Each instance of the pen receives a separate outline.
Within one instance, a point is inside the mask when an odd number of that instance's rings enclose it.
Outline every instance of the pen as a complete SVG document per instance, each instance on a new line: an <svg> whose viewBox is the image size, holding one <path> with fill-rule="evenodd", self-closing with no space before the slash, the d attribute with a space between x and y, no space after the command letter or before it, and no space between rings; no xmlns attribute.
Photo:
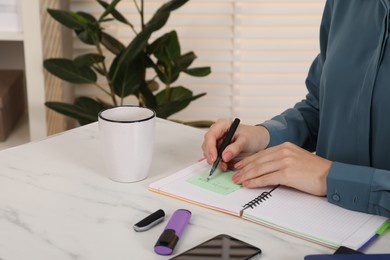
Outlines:
<svg viewBox="0 0 390 260"><path fill-rule="evenodd" d="M237 118L236 118L231 125L229 130L226 136L221 145L218 149L217 154L217 158L214 162L211 169L206 181L210 181L209 180L219 164L222 159L222 154L225 148L229 145L240 122L241 121Z"/></svg>

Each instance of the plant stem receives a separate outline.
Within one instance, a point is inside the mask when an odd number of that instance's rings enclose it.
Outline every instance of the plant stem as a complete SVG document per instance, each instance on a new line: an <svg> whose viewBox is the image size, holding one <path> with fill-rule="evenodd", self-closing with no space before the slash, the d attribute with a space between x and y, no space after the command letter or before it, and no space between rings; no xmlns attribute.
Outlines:
<svg viewBox="0 0 390 260"><path fill-rule="evenodd" d="M140 12L141 18L141 22L142 30L143 30L145 26L144 19L144 0L141 0L141 14Z"/></svg>
<svg viewBox="0 0 390 260"><path fill-rule="evenodd" d="M134 33L137 35L138 33L132 24L129 24L129 25Z"/></svg>
<svg viewBox="0 0 390 260"><path fill-rule="evenodd" d="M167 85L166 83L166 94L167 100L169 100L170 102L171 98L171 90L169 82Z"/></svg>
<svg viewBox="0 0 390 260"><path fill-rule="evenodd" d="M117 101L115 97L115 93L113 88L112 83L109 77L108 78L108 73L107 68L104 61L102 61L103 70L109 86L110 90L109 92L107 91L99 85L98 84L94 84L98 87L111 97L112 101L114 106L117 106ZM99 42L97 42L96 45L95 44L97 50L100 55L104 56Z"/></svg>
<svg viewBox="0 0 390 260"><path fill-rule="evenodd" d="M145 25L144 20L144 0L142 0L140 1L141 5L141 8L138 4L136 0L133 0L134 3L136 7L139 14L140 14L141 22L141 28L143 29Z"/></svg>
<svg viewBox="0 0 390 260"><path fill-rule="evenodd" d="M110 96L112 96L111 93L97 83L94 83L95 86L105 93ZM115 102L115 107L117 104L116 103L116 99Z"/></svg>
<svg viewBox="0 0 390 260"><path fill-rule="evenodd" d="M136 0L133 0L134 4L135 5L138 12L139 13L141 13L141 10Z"/></svg>

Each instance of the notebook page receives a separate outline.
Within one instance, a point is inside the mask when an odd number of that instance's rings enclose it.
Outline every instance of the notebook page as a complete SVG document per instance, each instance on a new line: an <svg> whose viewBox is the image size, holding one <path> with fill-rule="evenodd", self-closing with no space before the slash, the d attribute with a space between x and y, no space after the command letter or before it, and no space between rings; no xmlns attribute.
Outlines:
<svg viewBox="0 0 390 260"><path fill-rule="evenodd" d="M337 247L341 245L346 245L355 249L362 245L375 234L376 230L386 221L386 218L344 209L340 207L327 202L326 198L311 195L284 187L280 187L272 192L272 197L254 208L245 210L243 217L253 221L263 223L272 227L333 247Z"/></svg>
<svg viewBox="0 0 390 260"><path fill-rule="evenodd" d="M243 188L237 189L230 193L226 194L219 193L214 190L209 190L199 186L191 182L194 178L196 176L205 172L209 172L211 167L206 161L202 161L186 168L178 172L160 180L149 185L150 190L190 202L195 204L238 216L243 205L266 190L250 190Z"/></svg>

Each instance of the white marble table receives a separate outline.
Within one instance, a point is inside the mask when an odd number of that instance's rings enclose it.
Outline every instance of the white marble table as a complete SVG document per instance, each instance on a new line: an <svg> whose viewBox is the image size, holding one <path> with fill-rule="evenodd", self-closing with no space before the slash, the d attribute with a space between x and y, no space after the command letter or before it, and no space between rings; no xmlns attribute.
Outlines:
<svg viewBox="0 0 390 260"><path fill-rule="evenodd" d="M202 156L200 148L204 132L199 130L159 119L157 125L155 157L150 177L138 183L116 183L106 177L101 155L97 123L71 130L44 140L8 149L0 152L0 260L49 259L94 259L167 259L168 257L158 255L153 252L153 247L172 213L179 208L185 208L193 213L190 223L175 249L174 253L181 252L220 233L226 233L260 247L264 251L260 259L302 259L306 254L333 253L330 249L218 212L193 205L148 191L148 184L170 174L195 162ZM146 232L138 233L133 230L132 225L160 207L167 213L166 221ZM369 248L368 253L390 253L390 234L388 233Z"/></svg>

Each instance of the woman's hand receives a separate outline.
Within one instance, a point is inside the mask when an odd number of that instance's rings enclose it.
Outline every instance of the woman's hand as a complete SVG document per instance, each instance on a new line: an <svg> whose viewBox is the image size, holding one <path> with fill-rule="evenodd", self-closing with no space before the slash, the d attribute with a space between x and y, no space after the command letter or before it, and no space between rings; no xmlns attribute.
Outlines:
<svg viewBox="0 0 390 260"><path fill-rule="evenodd" d="M318 196L326 196L326 178L332 163L331 161L320 157L305 150L292 143L287 142L280 145L263 150L244 159L234 165L239 171L232 178L235 183L240 184L248 188L253 188L279 184L297 189Z"/></svg>
<svg viewBox="0 0 390 260"><path fill-rule="evenodd" d="M239 125L231 142L231 144L226 147L222 155L222 161L219 166L222 170L226 170L228 166L227 163L231 162L232 159L238 156L250 155L266 148L269 142L269 134L267 128L260 126L241 125ZM227 119L219 119L216 123L211 126L204 136L204 141L202 145L202 149L208 163L211 164L217 159L217 149L222 142L231 125L231 121Z"/></svg>

